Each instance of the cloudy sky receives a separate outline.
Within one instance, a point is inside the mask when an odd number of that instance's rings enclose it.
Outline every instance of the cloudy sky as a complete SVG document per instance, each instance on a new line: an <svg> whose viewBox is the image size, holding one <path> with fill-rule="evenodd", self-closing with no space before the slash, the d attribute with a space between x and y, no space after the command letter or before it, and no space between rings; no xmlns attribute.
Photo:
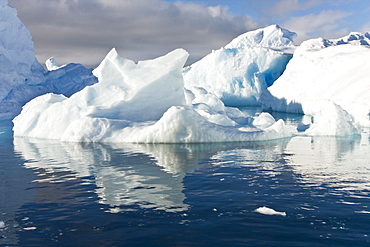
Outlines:
<svg viewBox="0 0 370 247"><path fill-rule="evenodd" d="M272 24L277 24L298 34L296 44L309 38L321 37L326 38L336 38L346 35L351 31L370 32L370 0L175 0L18 0L8 0L10 5L17 9L19 17L28 28L33 37L37 57L42 64L49 57L53 56L59 64L63 64L72 62L81 63L88 67L94 67L98 65L112 47L116 47L120 55L135 61L154 58L165 54L173 49L181 47L187 50L191 54L188 64L198 60L210 52L223 46L242 33Z"/></svg>

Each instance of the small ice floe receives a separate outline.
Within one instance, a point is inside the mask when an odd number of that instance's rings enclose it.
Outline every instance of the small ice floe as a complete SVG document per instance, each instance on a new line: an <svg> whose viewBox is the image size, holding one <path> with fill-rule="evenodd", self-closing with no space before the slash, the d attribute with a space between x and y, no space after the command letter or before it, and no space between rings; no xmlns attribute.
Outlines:
<svg viewBox="0 0 370 247"><path fill-rule="evenodd" d="M286 212L278 212L273 209L263 206L264 207L260 207L254 210L254 212L255 212L266 215L278 215L286 217L284 216L286 216Z"/></svg>
<svg viewBox="0 0 370 247"><path fill-rule="evenodd" d="M26 231L36 230L37 228L32 226L30 227L26 227L22 229Z"/></svg>
<svg viewBox="0 0 370 247"><path fill-rule="evenodd" d="M4 221L0 221L0 229L6 228L5 227L5 222Z"/></svg>
<svg viewBox="0 0 370 247"><path fill-rule="evenodd" d="M367 211L363 210L361 211L355 211L355 213L369 214L370 214L370 211ZM0 228L1 228L1 227L0 226Z"/></svg>

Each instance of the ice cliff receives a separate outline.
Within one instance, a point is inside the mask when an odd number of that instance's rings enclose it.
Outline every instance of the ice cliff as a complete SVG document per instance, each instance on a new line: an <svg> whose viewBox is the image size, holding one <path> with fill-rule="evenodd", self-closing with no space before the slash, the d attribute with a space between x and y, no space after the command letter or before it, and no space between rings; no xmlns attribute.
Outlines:
<svg viewBox="0 0 370 247"><path fill-rule="evenodd" d="M0 3L0 75L0 119L11 119L20 113L22 106L30 100L40 95L51 92L62 94L69 96L87 86L96 83L97 79L92 74L92 70L86 68L79 64L70 64L56 70L47 72L37 60L34 51L32 38L28 30L17 16L16 10L8 5L7 1L3 0Z"/></svg>
<svg viewBox="0 0 370 247"><path fill-rule="evenodd" d="M276 111L302 113L313 116L312 128L306 133L324 135L344 135L353 133L361 126L370 127L370 76L369 72L370 64L370 34L352 33L348 36L338 39L325 39L321 38L308 40L302 43L296 50L283 75L277 79L273 85L261 95L260 101L265 109ZM322 123L320 128L316 125Z"/></svg>
<svg viewBox="0 0 370 247"><path fill-rule="evenodd" d="M258 100L261 94L281 75L292 56L294 49L293 40L296 34L280 27L276 25L272 25L265 28L259 29L245 33L234 39L229 44L222 48L213 52L194 64L184 69L184 78L186 87L201 86L221 99L227 105L236 106L259 105Z"/></svg>
<svg viewBox="0 0 370 247"><path fill-rule="evenodd" d="M269 114L263 114L255 118L244 116L238 109L225 107L223 103L216 97L202 88L185 89L182 74L182 69L188 57L188 53L182 49L175 50L162 57L137 63L119 56L114 48L93 72L99 79L99 83L87 87L68 98L64 96L53 94L43 95L27 103L20 114L14 120L14 135L52 139L75 142L122 142L145 143L183 143L247 141L265 140L286 137L291 135L291 130L280 120L275 122ZM260 124L253 125L254 121Z"/></svg>

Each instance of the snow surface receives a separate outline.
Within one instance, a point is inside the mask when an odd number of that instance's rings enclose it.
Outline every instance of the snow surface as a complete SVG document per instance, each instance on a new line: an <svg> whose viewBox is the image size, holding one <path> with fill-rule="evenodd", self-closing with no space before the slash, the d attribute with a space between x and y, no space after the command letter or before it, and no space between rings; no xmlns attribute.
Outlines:
<svg viewBox="0 0 370 247"><path fill-rule="evenodd" d="M284 73L279 79L261 95L260 101L265 109L284 112L302 113L313 116L314 125L306 132L312 135L346 135L355 133L359 127L370 127L370 114L370 76L369 72L370 64L370 34L352 33L348 36L338 39L330 40L319 38L306 41L297 48ZM316 126L321 122L321 127Z"/></svg>
<svg viewBox="0 0 370 247"><path fill-rule="evenodd" d="M92 75L92 69L88 69L79 64L72 64L59 68L55 60L49 59L45 65L52 71L46 72L39 62L36 59L33 46L32 38L28 30L18 18L16 10L8 6L6 1L0 1L0 75L0 117L2 120L7 119L11 119L20 113L22 106L29 101L37 96L52 92L62 94L69 96L85 87L87 85L91 85L97 82L97 78Z"/></svg>
<svg viewBox="0 0 370 247"><path fill-rule="evenodd" d="M52 139L76 142L124 142L147 143L175 143L250 141L274 139L292 136L292 129L281 120L272 123L270 114L262 115L257 118L268 118L268 121L258 120L271 123L261 129L252 125L253 119L242 114L238 109L225 107L219 99L202 88L185 89L182 74L182 69L188 57L188 53L182 49L175 50L162 57L137 63L119 56L113 48L103 61L93 72L99 79L99 83L87 87L68 98L61 95L49 94L38 97L26 104L20 115L14 119L14 135Z"/></svg>
<svg viewBox="0 0 370 247"><path fill-rule="evenodd" d="M222 100L227 105L236 106L259 105L258 100L261 93L265 91L267 87L272 85L275 80L281 75L292 56L294 49L293 40L296 34L280 27L276 25L268 26L268 27L245 33L236 38L223 48L213 52L194 64L184 69L185 87L199 86L214 94Z"/></svg>

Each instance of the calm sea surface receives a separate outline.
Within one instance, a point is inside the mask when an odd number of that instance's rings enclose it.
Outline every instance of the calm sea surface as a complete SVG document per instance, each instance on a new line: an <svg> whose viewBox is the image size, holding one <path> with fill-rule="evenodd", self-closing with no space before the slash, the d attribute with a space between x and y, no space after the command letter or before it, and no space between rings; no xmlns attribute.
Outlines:
<svg viewBox="0 0 370 247"><path fill-rule="evenodd" d="M178 145L114 144L87 144L13 138L9 121L0 123L0 246L370 246L370 145L369 130L364 130L361 136L350 138L320 137L298 137L276 141L252 143L234 143ZM260 214L254 210L264 206L279 212L285 212L287 216ZM288 122L296 120L283 116Z"/></svg>

